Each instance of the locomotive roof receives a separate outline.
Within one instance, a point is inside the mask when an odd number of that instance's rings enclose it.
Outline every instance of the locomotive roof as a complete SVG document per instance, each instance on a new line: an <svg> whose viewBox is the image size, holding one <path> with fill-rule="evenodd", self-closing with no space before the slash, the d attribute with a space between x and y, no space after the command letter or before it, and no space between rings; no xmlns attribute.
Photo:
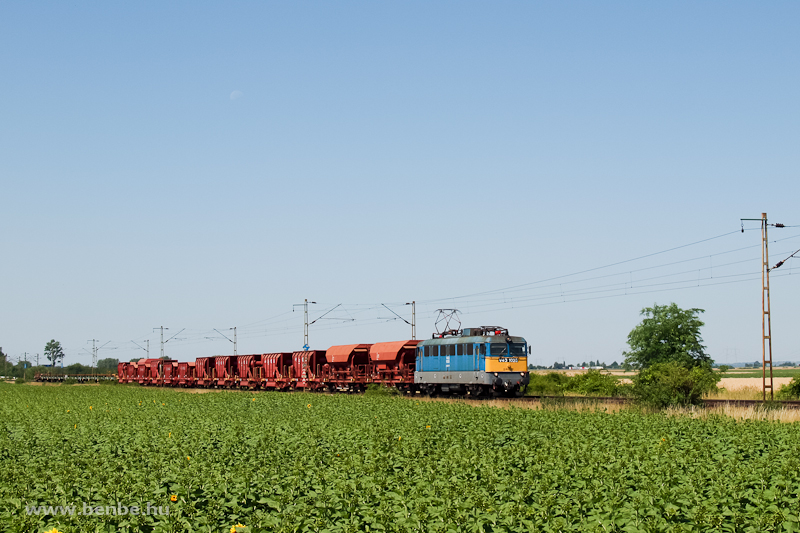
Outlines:
<svg viewBox="0 0 800 533"><path fill-rule="evenodd" d="M508 339L513 343L525 343L526 341L523 337L507 335L486 335L484 336L456 336L424 340L418 345L431 345L454 344L459 344L467 342L472 343L483 343L487 342L492 343L509 342Z"/></svg>

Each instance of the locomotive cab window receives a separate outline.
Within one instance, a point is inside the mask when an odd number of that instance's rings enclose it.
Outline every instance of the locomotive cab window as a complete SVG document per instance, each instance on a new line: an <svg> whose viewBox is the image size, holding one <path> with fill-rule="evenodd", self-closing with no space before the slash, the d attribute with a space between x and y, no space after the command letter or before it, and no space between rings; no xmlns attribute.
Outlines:
<svg viewBox="0 0 800 533"><path fill-rule="evenodd" d="M510 346L510 354L513 356L525 356L526 354L525 343L512 343Z"/></svg>
<svg viewBox="0 0 800 533"><path fill-rule="evenodd" d="M490 343L490 356L504 356L508 354L508 345L505 343Z"/></svg>

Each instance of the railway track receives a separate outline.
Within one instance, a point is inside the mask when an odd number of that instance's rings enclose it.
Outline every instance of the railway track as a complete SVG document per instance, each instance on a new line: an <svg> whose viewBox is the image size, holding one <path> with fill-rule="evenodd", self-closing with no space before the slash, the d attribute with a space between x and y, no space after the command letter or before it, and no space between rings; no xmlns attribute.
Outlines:
<svg viewBox="0 0 800 533"><path fill-rule="evenodd" d="M509 398L508 400L514 402L529 402L546 400L557 401L591 402L623 404L632 403L631 399L620 397L568 396L527 396L519 398ZM708 408L723 406L752 407L762 405L777 406L794 409L800 409L800 400L792 400L764 402L760 400L736 400L714 399L704 399L703 405Z"/></svg>

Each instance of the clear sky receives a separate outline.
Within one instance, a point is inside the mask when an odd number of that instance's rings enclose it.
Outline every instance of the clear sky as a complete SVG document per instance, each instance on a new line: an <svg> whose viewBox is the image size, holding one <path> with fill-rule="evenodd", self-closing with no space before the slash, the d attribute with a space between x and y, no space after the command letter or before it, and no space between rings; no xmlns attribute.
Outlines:
<svg viewBox="0 0 800 533"><path fill-rule="evenodd" d="M391 312L411 321L409 300L417 304L418 338L431 336L437 308L460 308L463 326L500 325L529 339L533 364L619 360L642 308L657 303L705 309L703 335L710 355L720 363L761 360L760 232L738 233L742 216L800 226L800 2L430 2L5 2L0 5L0 346L13 358L42 352L48 339L60 340L68 363L91 361L89 339L99 339L99 357L132 358L145 355L131 340L158 356L159 326L168 327L166 354L183 360L232 352L230 327L237 326L239 354L301 349L303 316L293 305L310 299L312 320L342 303L310 328L311 347L410 338L410 328ZM800 260L791 260L773 274L772 301L775 360L800 360ZM800 247L800 227L770 230L772 264ZM719 236L696 245L576 275L572 274Z"/></svg>

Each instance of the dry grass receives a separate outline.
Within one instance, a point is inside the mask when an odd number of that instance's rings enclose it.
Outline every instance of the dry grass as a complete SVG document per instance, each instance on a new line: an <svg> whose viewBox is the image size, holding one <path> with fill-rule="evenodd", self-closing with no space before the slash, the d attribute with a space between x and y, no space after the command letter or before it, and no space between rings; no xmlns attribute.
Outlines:
<svg viewBox="0 0 800 533"><path fill-rule="evenodd" d="M723 377L719 383L719 387L722 387L730 391L742 389L756 388L761 391L762 383L762 377L750 378L725 378ZM791 382L792 378L788 377L774 377L773 380L776 392L781 386Z"/></svg>
<svg viewBox="0 0 800 533"><path fill-rule="evenodd" d="M707 419L712 416L724 416L732 418L738 421L749 420L762 420L785 423L800 422L800 409L784 408L765 408L761 406L747 406L726 405L709 408L690 407L684 408L673 407L666 410L667 416L689 416L696 419Z"/></svg>
<svg viewBox="0 0 800 533"><path fill-rule="evenodd" d="M440 402L466 405L474 407L490 407L504 409L508 409L512 407L516 409L547 410L551 411L564 410L583 412L598 412L615 413L630 409L640 410L640 408L622 403L615 403L599 401L572 401L568 399L555 401L547 400L543 402L538 400L522 402L506 399L471 400L449 398L435 398L419 397L412 400L423 402ZM713 416L727 416L737 421L748 420L764 420L785 423L800 422L800 409L785 408L765 408L761 406L745 406L726 405L706 408L700 407L677 407L669 408L664 411L668 416L687 416L697 419L707 419ZM743 395L749 391L735 391ZM727 398L730 399L753 399L749 398ZM760 396L760 390L756 391Z"/></svg>
<svg viewBox="0 0 800 533"><path fill-rule="evenodd" d="M760 386L744 386L746 387L734 388L735 389L721 388L715 392L706 396L709 399L732 400L762 400L762 390Z"/></svg>
<svg viewBox="0 0 800 533"><path fill-rule="evenodd" d="M617 412L626 408L626 404L589 400L570 400L567 396L562 400L548 400L516 401L512 399L496 399L474 400L455 398L442 398L414 397L413 401L430 402L439 402L468 405L475 407L491 407L505 409L513 408L518 409L543 410L560 410L564 409L582 412L590 411Z"/></svg>

